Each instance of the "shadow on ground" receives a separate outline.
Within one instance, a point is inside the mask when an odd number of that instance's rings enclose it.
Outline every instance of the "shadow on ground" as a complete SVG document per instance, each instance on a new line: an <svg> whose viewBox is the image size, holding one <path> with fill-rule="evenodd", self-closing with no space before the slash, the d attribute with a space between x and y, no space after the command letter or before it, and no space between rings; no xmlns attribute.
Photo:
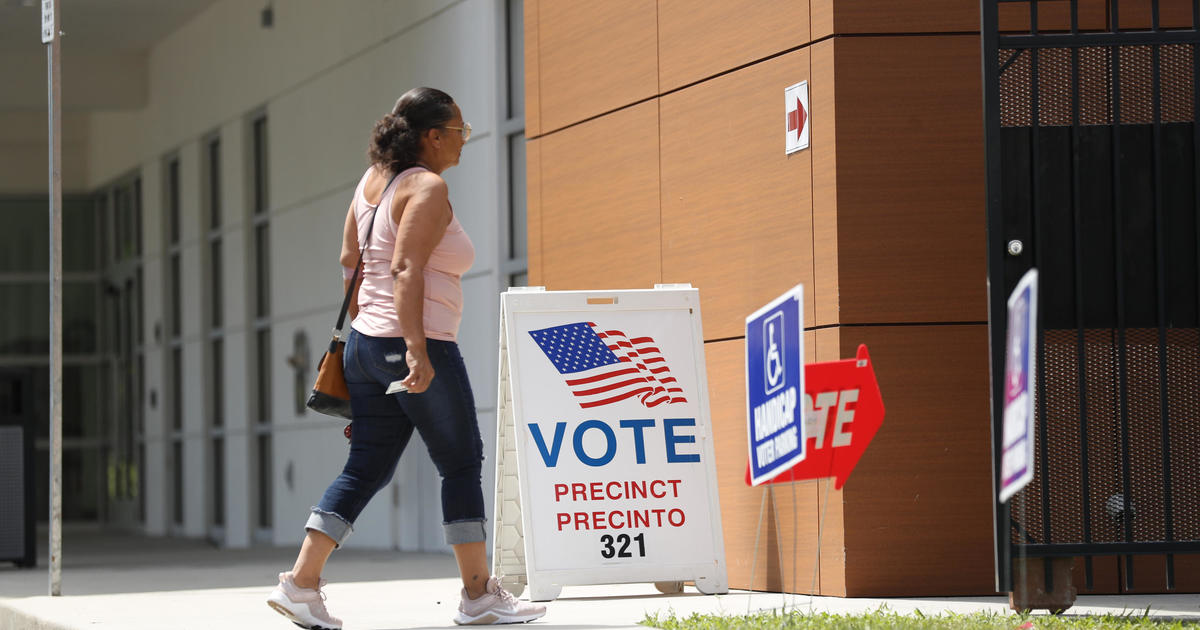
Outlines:
<svg viewBox="0 0 1200 630"><path fill-rule="evenodd" d="M269 590L277 580L276 573L292 568L298 547L259 547L241 550L222 549L205 540L150 537L91 528L69 527L63 533L63 593L73 595L96 595L135 592L153 592L261 586ZM366 581L447 578L457 576L456 564L450 554L423 554L386 550L349 550L335 551L324 573L331 582L346 583ZM0 597L28 597L48 594L47 536L39 534L38 566L30 569L20 569L11 564L0 565Z"/></svg>

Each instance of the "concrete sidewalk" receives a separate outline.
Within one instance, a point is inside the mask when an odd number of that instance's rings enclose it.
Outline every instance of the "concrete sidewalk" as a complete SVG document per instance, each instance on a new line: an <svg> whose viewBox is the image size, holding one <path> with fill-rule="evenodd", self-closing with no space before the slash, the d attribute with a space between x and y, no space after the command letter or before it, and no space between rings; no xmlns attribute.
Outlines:
<svg viewBox="0 0 1200 630"><path fill-rule="evenodd" d="M241 551L221 550L201 542L117 534L93 529L69 528L64 534L63 597L48 598L48 574L44 551L35 570L0 568L0 630L38 630L282 629L294 627L263 603L279 571L291 567L296 548L259 548ZM1007 612L1004 598L845 599L736 591L720 596L705 596L689 588L679 595L661 595L649 584L566 587L561 598L550 603L547 616L531 625L541 628L636 628L646 614L673 612L684 617L693 613L745 614L749 610L778 609L785 605L818 612L851 613L875 610L883 606L900 613L970 612L984 610ZM329 607L351 629L451 628L460 588L452 555L345 550L337 552L326 570ZM1070 615L1152 611L1155 616L1200 620L1200 597L1193 595L1159 595L1153 596L1081 597Z"/></svg>

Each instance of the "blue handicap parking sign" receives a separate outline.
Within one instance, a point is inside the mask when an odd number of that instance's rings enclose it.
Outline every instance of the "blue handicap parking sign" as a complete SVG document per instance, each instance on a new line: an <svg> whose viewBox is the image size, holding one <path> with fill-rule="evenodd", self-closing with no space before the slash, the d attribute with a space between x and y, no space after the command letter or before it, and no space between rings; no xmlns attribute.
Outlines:
<svg viewBox="0 0 1200 630"><path fill-rule="evenodd" d="M746 372L749 455L752 485L758 485L789 469L805 457L804 401L803 298L801 285L797 285L746 319Z"/></svg>

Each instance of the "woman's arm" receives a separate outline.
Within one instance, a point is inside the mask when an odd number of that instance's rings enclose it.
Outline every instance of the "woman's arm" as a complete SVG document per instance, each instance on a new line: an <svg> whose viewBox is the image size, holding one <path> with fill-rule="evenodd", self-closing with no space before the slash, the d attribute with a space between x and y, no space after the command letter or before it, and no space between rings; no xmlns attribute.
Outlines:
<svg viewBox="0 0 1200 630"><path fill-rule="evenodd" d="M339 259L342 267L352 269L359 265L360 250L358 240L357 224L353 201L348 211L345 222L342 247ZM362 280L362 270L360 269L356 286L350 300L348 311L351 321L358 316L358 295ZM349 287L350 278L344 276L343 287L343 296Z"/></svg>
<svg viewBox="0 0 1200 630"><path fill-rule="evenodd" d="M407 347L406 360L411 373L403 382L411 393L420 393L427 389L435 374L427 356L423 320L424 298L424 268L433 250L442 238L451 217L447 185L441 177L430 172L413 175L415 189L402 206L392 208L393 218L398 220L396 245L390 269L394 280L393 290L396 309Z"/></svg>

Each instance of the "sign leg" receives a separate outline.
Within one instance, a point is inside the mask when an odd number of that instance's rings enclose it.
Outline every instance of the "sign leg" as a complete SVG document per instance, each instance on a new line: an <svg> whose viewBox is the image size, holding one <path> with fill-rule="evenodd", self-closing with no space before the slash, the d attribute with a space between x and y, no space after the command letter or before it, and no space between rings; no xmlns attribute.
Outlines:
<svg viewBox="0 0 1200 630"><path fill-rule="evenodd" d="M829 493L833 481L829 479L825 479L825 492L824 499L821 504L821 511L818 528L818 534L816 550L816 555L810 587L810 613L812 610L813 604L813 600L818 593L816 588L820 565L823 533L823 526L826 512L828 507Z"/></svg>
<svg viewBox="0 0 1200 630"><path fill-rule="evenodd" d="M787 594L785 585L783 584L784 570L784 556L781 538L782 529L781 531L778 510L779 512L778 499L774 497L773 490L774 484L769 484L768 489L771 494L771 500L776 531L777 548L780 578L780 590L782 601L781 605L786 609L787 601Z"/></svg>
<svg viewBox="0 0 1200 630"><path fill-rule="evenodd" d="M749 585L747 589L752 595L754 588L754 583L760 538L764 515L767 495L766 489L764 489L762 495L762 499L760 503L760 514L757 527L754 548L752 558L752 566ZM749 615L750 609L750 597L747 598L747 612Z"/></svg>
<svg viewBox="0 0 1200 630"><path fill-rule="evenodd" d="M493 575L500 576L502 587L518 598L525 589L526 571L524 559L524 536L519 489L519 464L516 458L516 444L509 375L508 350L506 340L507 325L502 311L499 326L499 356L497 394L497 426L495 454L496 468L496 487L494 504L493 557Z"/></svg>
<svg viewBox="0 0 1200 630"><path fill-rule="evenodd" d="M728 593L728 586L722 582L719 578L715 577L702 576L695 579L695 584L698 591L705 595L722 594Z"/></svg>

